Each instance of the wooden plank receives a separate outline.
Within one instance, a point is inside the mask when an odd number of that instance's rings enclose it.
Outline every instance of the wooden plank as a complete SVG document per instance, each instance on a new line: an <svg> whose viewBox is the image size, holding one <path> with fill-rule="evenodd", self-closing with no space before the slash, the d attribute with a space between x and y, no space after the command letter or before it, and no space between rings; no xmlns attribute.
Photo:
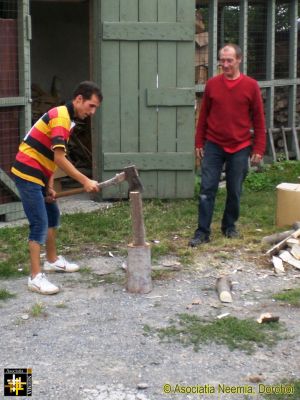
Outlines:
<svg viewBox="0 0 300 400"><path fill-rule="evenodd" d="M273 131L272 128L269 128L268 131L269 142L270 144L273 160L275 162L277 161L277 157L274 143Z"/></svg>
<svg viewBox="0 0 300 400"><path fill-rule="evenodd" d="M194 88L159 88L155 89L147 89L147 105L150 106L194 106L195 96L195 92Z"/></svg>
<svg viewBox="0 0 300 400"><path fill-rule="evenodd" d="M3 97L5 98L0 98L0 107L17 106L24 106L26 105L26 101L25 97Z"/></svg>
<svg viewBox="0 0 300 400"><path fill-rule="evenodd" d="M157 109L153 107L148 107L147 102L146 91L148 87L155 88L157 83L157 43L152 41L139 41L139 79L140 83L139 114L139 126L140 148L140 152L149 152L153 153L157 151ZM141 0L139 2L139 18L141 22L157 22L157 1ZM158 171L141 171L140 176L142 181L147 183L145 189L144 197L154 198L157 197L157 181Z"/></svg>
<svg viewBox="0 0 300 400"><path fill-rule="evenodd" d="M292 238L298 238L300 235L300 229L298 229L295 231L289 236L284 239L280 242L275 245L270 249L266 252L266 255L272 255L276 254L282 249L286 246L287 241Z"/></svg>
<svg viewBox="0 0 300 400"><path fill-rule="evenodd" d="M296 159L299 160L300 160L300 154L299 143L297 131L296 127L293 127L292 129L292 133L294 144L294 146L293 146L295 150L296 154Z"/></svg>
<svg viewBox="0 0 300 400"><path fill-rule="evenodd" d="M194 161L194 155L190 152L173 152L147 153L142 152L138 153L103 153L103 167L104 171L114 171L116 170L121 171L126 166L134 164L139 171L156 171L160 170L165 171L177 171L175 170L189 171L193 169Z"/></svg>
<svg viewBox="0 0 300 400"><path fill-rule="evenodd" d="M131 41L129 40L140 41L144 40L149 41L194 41L194 22L191 21L182 23L175 22L167 22L163 21L159 22L109 22L105 21L102 26L103 30L102 36L103 40L124 40ZM170 15L175 8L176 11L176 4L173 4L173 10L169 9ZM162 0L162 2L167 4L169 0Z"/></svg>
<svg viewBox="0 0 300 400"><path fill-rule="evenodd" d="M195 100L194 79L194 43L185 42L181 43L177 43L177 87L193 88L193 101L192 106L180 107L177 108L177 152L191 152L191 156L194 160L194 143L195 117L194 104ZM194 165L190 171L178 171L176 175L176 194L177 198L191 198L194 194L194 184L195 180ZM195 4L194 0L177 0L177 21L182 22L194 19L195 8Z"/></svg>
<svg viewBox="0 0 300 400"><path fill-rule="evenodd" d="M281 128L281 129L283 141L285 155L287 162L289 159L289 153L288 149L287 140L286 133L284 127Z"/></svg>
<svg viewBox="0 0 300 400"><path fill-rule="evenodd" d="M139 152L138 121L139 107L138 100L138 49L138 42L120 42L120 90L121 102L120 107L121 115L120 113L121 135L121 152L126 152L130 151L135 152ZM138 19L138 0L127 0L126 2L122 1L120 3L120 19L126 21L134 21Z"/></svg>
<svg viewBox="0 0 300 400"><path fill-rule="evenodd" d="M176 42L158 42L158 90L168 87L175 88L177 84L176 79L176 67L177 59ZM176 123L176 108L158 107L158 146L157 150L159 153L164 152L176 152L176 132L177 128ZM176 198L176 172L170 171L159 171L158 176L158 198ZM177 7L176 0L158 0L158 22L176 24Z"/></svg>
<svg viewBox="0 0 300 400"><path fill-rule="evenodd" d="M15 195L18 199L20 198L18 190L14 182L6 173L1 167L0 170L0 182Z"/></svg>
<svg viewBox="0 0 300 400"><path fill-rule="evenodd" d="M100 119L102 123L101 129L102 137L100 152L100 164L103 152L121 152L121 138L120 121L121 117L120 100L120 45L118 41L113 42L101 41L101 53L100 57L101 67L101 88L103 93L104 99L103 103L100 109ZM101 5L101 16L102 20L114 22L119 21L120 17L120 0L102 0ZM107 198L116 197L114 195L121 189L119 188L110 188L103 190L102 197ZM103 170L101 180L109 179L110 175Z"/></svg>

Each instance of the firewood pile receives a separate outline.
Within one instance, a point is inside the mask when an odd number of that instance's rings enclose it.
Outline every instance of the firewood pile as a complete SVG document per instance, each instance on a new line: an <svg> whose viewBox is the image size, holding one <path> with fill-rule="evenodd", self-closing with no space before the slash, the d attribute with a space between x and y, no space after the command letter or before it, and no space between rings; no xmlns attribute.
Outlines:
<svg viewBox="0 0 300 400"><path fill-rule="evenodd" d="M197 9L195 16L195 84L203 84L207 81L208 77L208 32L205 27L205 26L201 12Z"/></svg>
<svg viewBox="0 0 300 400"><path fill-rule="evenodd" d="M266 256L268 256L274 268L275 273L279 274L283 274L285 271L285 263L294 267L295 268L300 269L300 222L296 222L293 226L293 229L272 235L264 237L261 241L265 244L274 245L266 252Z"/></svg>
<svg viewBox="0 0 300 400"><path fill-rule="evenodd" d="M46 112L53 107L57 106L57 105L61 104L62 100L60 99L58 95L53 95L49 93L47 93L37 84L33 83L31 88L32 92L32 120L34 124L45 112Z"/></svg>

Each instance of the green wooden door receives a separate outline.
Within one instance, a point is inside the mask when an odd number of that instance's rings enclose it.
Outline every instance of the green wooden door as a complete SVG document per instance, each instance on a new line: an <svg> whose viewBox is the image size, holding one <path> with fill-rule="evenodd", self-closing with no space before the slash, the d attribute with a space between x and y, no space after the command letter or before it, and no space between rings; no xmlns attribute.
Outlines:
<svg viewBox="0 0 300 400"><path fill-rule="evenodd" d="M96 129L94 135L101 135L95 139L94 159L97 164L98 177L103 180L110 177L127 165L136 164L145 187L144 197L153 198L187 198L192 196L194 191L194 64L194 0L101 0L101 7L97 6L94 11L100 15L101 22L98 26L100 39L95 74L102 88L104 99L97 122L100 131ZM127 196L127 184L120 187L108 189L102 194L104 198Z"/></svg>

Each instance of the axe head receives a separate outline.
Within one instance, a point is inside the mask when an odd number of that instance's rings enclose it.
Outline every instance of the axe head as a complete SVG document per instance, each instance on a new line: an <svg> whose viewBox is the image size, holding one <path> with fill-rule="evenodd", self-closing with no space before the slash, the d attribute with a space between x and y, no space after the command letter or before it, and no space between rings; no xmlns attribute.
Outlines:
<svg viewBox="0 0 300 400"><path fill-rule="evenodd" d="M128 183L129 188L129 192L132 191L136 191L143 192L144 188L143 189L143 185L139 177L138 172L135 166L133 165L131 166L125 167L123 171L125 172L125 179Z"/></svg>

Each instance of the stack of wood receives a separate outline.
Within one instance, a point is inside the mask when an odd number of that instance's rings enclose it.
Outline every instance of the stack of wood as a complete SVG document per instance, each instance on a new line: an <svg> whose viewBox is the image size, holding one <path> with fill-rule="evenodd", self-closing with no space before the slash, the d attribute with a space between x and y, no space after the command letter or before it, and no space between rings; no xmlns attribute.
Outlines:
<svg viewBox="0 0 300 400"><path fill-rule="evenodd" d="M195 84L203 84L207 81L208 77L208 31L206 31L201 13L198 9L196 12L195 18Z"/></svg>
<svg viewBox="0 0 300 400"><path fill-rule="evenodd" d="M271 257L271 261L274 267L275 272L279 274L285 272L284 266L284 262L300 270L300 222L296 222L293 226L293 229L279 233L269 236L264 237L262 240L263 243L268 244L274 244L266 253L267 257Z"/></svg>
<svg viewBox="0 0 300 400"><path fill-rule="evenodd" d="M32 121L35 122L46 112L51 108L60 105L62 102L60 92L57 87L59 87L59 79L56 77L54 77L52 83L51 93L45 92L38 84L34 83L31 86L32 108Z"/></svg>

